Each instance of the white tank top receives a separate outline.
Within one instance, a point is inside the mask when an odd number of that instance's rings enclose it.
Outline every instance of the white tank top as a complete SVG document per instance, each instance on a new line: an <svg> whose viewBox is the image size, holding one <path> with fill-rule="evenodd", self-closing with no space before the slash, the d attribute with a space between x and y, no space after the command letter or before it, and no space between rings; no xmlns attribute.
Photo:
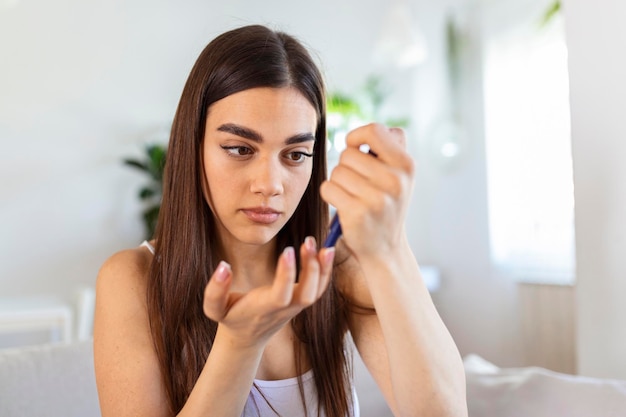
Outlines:
<svg viewBox="0 0 626 417"><path fill-rule="evenodd" d="M306 417L298 386L297 377L285 379L269 381L256 379L246 402L242 417L288 417ZM309 417L317 417L318 410L317 393L313 377L313 370L310 370L302 375L302 381L304 394ZM360 417L360 410L356 391L353 385L351 389L353 402L352 407L354 417ZM156 250L147 240L140 245L147 247L153 255ZM324 417L325 413L321 412L319 416Z"/></svg>
<svg viewBox="0 0 626 417"><path fill-rule="evenodd" d="M253 386L247 400L242 417L274 417L278 416L285 417L305 417L306 415L304 410L296 377L282 380L268 381L255 379L254 382L257 387ZM318 410L317 393L313 377L313 371L311 370L302 375L302 379L304 395L307 402L306 404L309 417L317 417ZM358 401L356 392L353 385L352 390L353 401L352 406L354 417L359 417L360 413ZM325 413L321 411L320 416L324 417Z"/></svg>

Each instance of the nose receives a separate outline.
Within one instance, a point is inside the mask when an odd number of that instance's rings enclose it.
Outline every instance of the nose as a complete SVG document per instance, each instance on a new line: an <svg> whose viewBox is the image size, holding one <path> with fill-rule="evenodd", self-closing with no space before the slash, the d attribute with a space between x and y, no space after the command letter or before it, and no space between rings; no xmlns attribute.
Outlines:
<svg viewBox="0 0 626 417"><path fill-rule="evenodd" d="M253 193L262 195L265 197L270 197L282 194L284 190L282 174L282 168L279 162L272 159L274 158L264 158L258 160L252 172L250 189Z"/></svg>

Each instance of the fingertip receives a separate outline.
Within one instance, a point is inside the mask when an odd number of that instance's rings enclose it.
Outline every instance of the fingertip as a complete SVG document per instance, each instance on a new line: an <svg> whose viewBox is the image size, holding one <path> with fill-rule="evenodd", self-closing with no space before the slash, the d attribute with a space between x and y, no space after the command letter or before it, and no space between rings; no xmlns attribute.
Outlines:
<svg viewBox="0 0 626 417"><path fill-rule="evenodd" d="M205 288L203 306L204 314L209 318L215 321L219 321L223 318L225 314L230 284L229 278L232 276L232 270L230 265L226 261L221 261L218 265L211 278Z"/></svg>
<svg viewBox="0 0 626 417"><path fill-rule="evenodd" d="M317 250L317 244L316 239L312 236L307 236L305 239L304 243L304 247L305 251L309 254L315 254Z"/></svg>
<svg viewBox="0 0 626 417"><path fill-rule="evenodd" d="M284 249L279 258L278 266L273 284L271 289L275 302L280 306L287 306L291 301L296 278L296 268L295 251L292 246L289 246Z"/></svg>
<svg viewBox="0 0 626 417"><path fill-rule="evenodd" d="M290 282L295 279L296 271L296 262L295 249L291 246L287 246L283 251L279 259L279 262L277 272L278 281L285 281Z"/></svg>
<svg viewBox="0 0 626 417"><path fill-rule="evenodd" d="M323 257L322 261L324 266L328 268L332 267L334 261L335 253L336 253L335 246L331 246L333 247L324 248Z"/></svg>
<svg viewBox="0 0 626 417"><path fill-rule="evenodd" d="M216 281L222 283L228 280L232 272L231 267L228 263L222 260L218 265L214 274L214 277Z"/></svg>
<svg viewBox="0 0 626 417"><path fill-rule="evenodd" d="M285 262L286 266L290 267L290 268L295 266L295 251L293 247L289 246L284 249L282 256Z"/></svg>

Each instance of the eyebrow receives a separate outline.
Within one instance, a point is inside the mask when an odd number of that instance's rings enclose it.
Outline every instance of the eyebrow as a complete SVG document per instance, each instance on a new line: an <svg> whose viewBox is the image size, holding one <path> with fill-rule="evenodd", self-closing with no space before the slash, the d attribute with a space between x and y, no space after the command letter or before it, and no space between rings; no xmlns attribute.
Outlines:
<svg viewBox="0 0 626 417"><path fill-rule="evenodd" d="M219 131L228 133L259 143L263 143L263 139L261 134L253 130L246 127L231 123L221 124L217 129ZM315 136L311 133L302 133L291 136L285 140L285 144L290 145L311 141L315 141Z"/></svg>

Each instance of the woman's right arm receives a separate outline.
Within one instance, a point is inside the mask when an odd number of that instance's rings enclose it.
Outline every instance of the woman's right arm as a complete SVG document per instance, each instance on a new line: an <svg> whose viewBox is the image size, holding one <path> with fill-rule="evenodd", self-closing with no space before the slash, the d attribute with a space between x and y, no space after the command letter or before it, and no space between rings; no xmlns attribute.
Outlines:
<svg viewBox="0 0 626 417"><path fill-rule="evenodd" d="M134 249L117 253L103 265L98 277L96 291L97 296L94 323L94 355L97 384L102 416L107 417L145 416L156 417L169 417L173 415L169 407L158 361L154 348L148 320L146 301L146 275L151 255L144 254L142 249ZM257 346L246 349L227 346L228 342L219 330L211 354L188 400L178 416L240 416L253 380L263 349Z"/></svg>
<svg viewBox="0 0 626 417"><path fill-rule="evenodd" d="M227 266L217 269L206 288L204 296L204 313L219 323L216 337L209 357L185 405L177 416L240 416L244 407L266 344L270 337L300 311L317 300L327 287L332 267L332 252L325 250L318 254L315 248L303 246L301 253L303 264L299 282L294 284L296 272L292 254L284 253L279 260L276 276L271 286L257 288L246 294L233 294L229 292L233 272ZM123 417L130 416L171 417L158 359L154 350L148 319L146 301L146 285L150 256L140 248L117 253L103 265L98 277L96 291L96 311L94 321L94 354L97 385L102 417Z"/></svg>

